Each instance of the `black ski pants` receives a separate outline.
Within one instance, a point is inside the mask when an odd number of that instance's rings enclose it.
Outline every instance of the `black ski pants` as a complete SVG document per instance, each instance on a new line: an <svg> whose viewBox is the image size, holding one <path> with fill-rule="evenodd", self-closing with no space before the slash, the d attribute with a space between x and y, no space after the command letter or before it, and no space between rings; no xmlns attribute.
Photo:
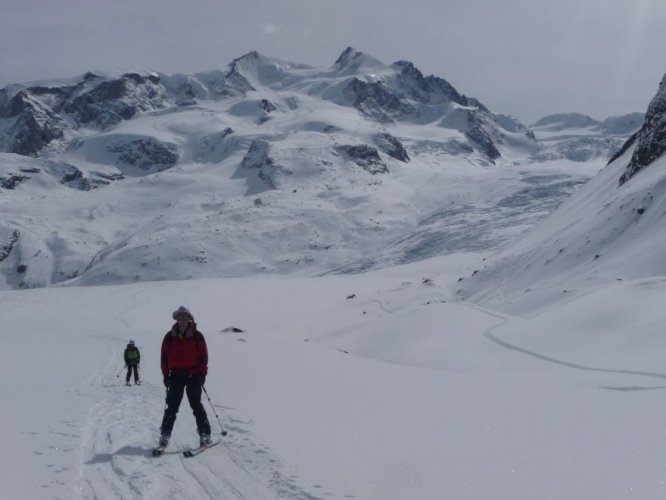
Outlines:
<svg viewBox="0 0 666 500"><path fill-rule="evenodd" d="M167 389L166 402L167 406L164 413L161 429L162 434L171 434L184 393L186 393L190 407L196 420L198 434L211 434L211 429L204 406L201 401L202 391L201 381L198 377L185 374L172 374L170 377L170 382Z"/></svg>
<svg viewBox="0 0 666 500"><path fill-rule="evenodd" d="M138 370L138 365L136 364L128 364L127 367L126 383L129 383L132 372L134 376L134 383L138 383L139 379Z"/></svg>

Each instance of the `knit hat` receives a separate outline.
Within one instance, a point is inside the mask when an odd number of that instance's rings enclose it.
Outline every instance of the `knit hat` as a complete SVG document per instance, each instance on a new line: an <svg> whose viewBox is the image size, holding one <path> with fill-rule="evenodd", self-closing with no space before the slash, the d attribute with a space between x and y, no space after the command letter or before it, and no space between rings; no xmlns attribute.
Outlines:
<svg viewBox="0 0 666 500"><path fill-rule="evenodd" d="M189 318L189 320L193 322L194 320L193 316L189 310L189 309L184 306L180 306L177 310L172 313L172 318L175 320L179 317L184 315L185 316Z"/></svg>
<svg viewBox="0 0 666 500"><path fill-rule="evenodd" d="M128 345L130 345L134 346L135 344L134 340L129 340Z"/></svg>

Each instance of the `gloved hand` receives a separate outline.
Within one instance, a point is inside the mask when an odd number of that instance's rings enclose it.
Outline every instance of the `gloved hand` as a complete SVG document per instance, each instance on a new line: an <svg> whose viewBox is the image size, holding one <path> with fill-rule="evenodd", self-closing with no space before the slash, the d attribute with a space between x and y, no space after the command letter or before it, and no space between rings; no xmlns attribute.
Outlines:
<svg viewBox="0 0 666 500"><path fill-rule="evenodd" d="M165 375L163 379L164 386L168 388L170 386L171 382L170 376L169 375Z"/></svg>
<svg viewBox="0 0 666 500"><path fill-rule="evenodd" d="M203 386L205 383L206 378L206 374L197 374L193 376L194 380L201 386Z"/></svg>

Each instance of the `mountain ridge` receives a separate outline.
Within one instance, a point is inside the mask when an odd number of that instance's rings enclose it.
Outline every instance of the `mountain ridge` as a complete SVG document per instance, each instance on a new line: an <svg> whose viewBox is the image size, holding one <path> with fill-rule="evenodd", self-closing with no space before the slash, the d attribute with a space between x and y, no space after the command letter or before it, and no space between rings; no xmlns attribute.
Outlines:
<svg viewBox="0 0 666 500"><path fill-rule="evenodd" d="M475 98L467 97L442 78L424 75L407 60L387 65L350 47L330 67L319 68L287 62L252 52L233 60L226 69L183 75L127 73L116 77L91 72L55 85L13 85L0 90L0 129L7 132L0 147L0 203L7 216L0 224L0 248L6 248L0 267L8 288L29 288L59 284L94 284L216 276L240 276L255 273L301 273L356 272L468 248L487 249L509 237L502 227L514 225L524 231L589 176L585 167L568 167L554 175L530 175L530 168L505 171L507 167L535 164L533 157L545 148L528 128L512 117L494 114ZM477 212L481 217L473 230L463 228L464 216ZM494 229L490 221L498 215L512 221ZM491 185L492 179L513 178L507 185ZM29 200L41 200L50 210L37 209Z"/></svg>

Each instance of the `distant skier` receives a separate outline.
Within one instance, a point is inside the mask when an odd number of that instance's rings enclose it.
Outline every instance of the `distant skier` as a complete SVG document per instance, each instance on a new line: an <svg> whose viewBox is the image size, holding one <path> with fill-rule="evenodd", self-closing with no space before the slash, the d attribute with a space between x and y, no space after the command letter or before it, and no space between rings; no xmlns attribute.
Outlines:
<svg viewBox="0 0 666 500"><path fill-rule="evenodd" d="M127 369L126 381L126 385L130 386L130 378L133 372L134 377L134 381L136 385L140 385L140 382L138 372L138 366L140 362L140 351L136 346L134 341L130 340L124 352L124 359Z"/></svg>
<svg viewBox="0 0 666 500"><path fill-rule="evenodd" d="M184 392L186 393L195 418L201 446L211 445L211 429L206 412L201 401L202 389L206 378L208 366L208 355L206 342L202 333L198 331L192 314L186 307L182 306L172 313L172 317L176 322L165 336L162 343L161 352L161 368L164 379L164 384L167 389L166 398L166 406L160 430L161 434L159 444L162 448L168 444Z"/></svg>

